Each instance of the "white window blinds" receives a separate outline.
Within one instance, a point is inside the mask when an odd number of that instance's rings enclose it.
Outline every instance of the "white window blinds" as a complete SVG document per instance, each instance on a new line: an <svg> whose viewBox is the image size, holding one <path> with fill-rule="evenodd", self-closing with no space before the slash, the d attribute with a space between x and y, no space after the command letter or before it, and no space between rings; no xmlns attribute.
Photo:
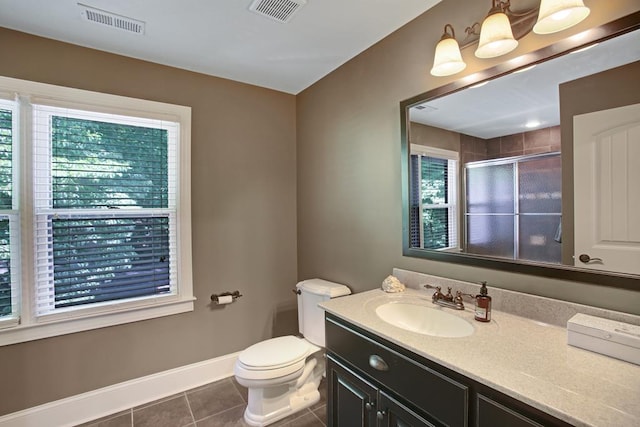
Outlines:
<svg viewBox="0 0 640 427"><path fill-rule="evenodd" d="M34 151L34 200L36 288L35 313L40 316L82 308L146 299L176 295L176 148L179 132L179 123L37 104L33 107Z"/></svg>

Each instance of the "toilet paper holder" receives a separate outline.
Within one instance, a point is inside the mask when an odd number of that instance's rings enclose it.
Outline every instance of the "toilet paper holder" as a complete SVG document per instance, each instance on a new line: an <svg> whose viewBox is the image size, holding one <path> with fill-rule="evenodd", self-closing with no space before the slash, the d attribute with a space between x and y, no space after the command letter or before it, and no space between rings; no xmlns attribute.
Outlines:
<svg viewBox="0 0 640 427"><path fill-rule="evenodd" d="M220 297L232 296L231 297L231 302L235 302L237 298L242 297L242 293L241 295L240 292L236 290L237 291L231 292L225 292L218 294L212 294L210 298L211 298L211 301L215 304L220 304Z"/></svg>

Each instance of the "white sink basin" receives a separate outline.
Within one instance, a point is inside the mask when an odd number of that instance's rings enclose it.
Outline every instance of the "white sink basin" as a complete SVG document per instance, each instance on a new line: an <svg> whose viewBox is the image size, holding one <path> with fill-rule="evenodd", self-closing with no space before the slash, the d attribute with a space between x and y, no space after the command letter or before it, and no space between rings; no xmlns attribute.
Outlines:
<svg viewBox="0 0 640 427"><path fill-rule="evenodd" d="M378 306L375 310L376 315L382 320L397 327L410 331L422 334L441 337L463 337L471 335L474 331L473 326L466 320L442 310L416 304L396 302L390 302Z"/></svg>

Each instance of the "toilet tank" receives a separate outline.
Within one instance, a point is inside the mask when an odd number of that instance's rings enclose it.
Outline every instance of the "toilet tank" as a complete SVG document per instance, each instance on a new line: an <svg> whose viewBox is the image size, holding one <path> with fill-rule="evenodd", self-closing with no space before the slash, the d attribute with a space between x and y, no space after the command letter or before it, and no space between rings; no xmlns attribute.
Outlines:
<svg viewBox="0 0 640 427"><path fill-rule="evenodd" d="M324 310L318 306L319 303L329 299L350 294L351 292L347 286L321 279L310 279L298 283L296 287L300 292L297 299L298 307L298 312L299 332L309 341L317 346L324 347L325 343Z"/></svg>

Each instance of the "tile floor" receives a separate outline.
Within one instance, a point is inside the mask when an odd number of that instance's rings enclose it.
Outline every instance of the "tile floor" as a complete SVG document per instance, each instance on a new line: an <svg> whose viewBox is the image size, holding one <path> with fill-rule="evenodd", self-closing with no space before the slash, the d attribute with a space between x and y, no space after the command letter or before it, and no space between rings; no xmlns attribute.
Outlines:
<svg viewBox="0 0 640 427"><path fill-rule="evenodd" d="M125 411L83 424L77 427L234 427L243 427L248 426L243 419L243 414L247 400L247 389L240 385L232 377L140 406L131 408ZM324 379L320 386L321 400L311 407L272 424L275 427L326 427L326 384Z"/></svg>

